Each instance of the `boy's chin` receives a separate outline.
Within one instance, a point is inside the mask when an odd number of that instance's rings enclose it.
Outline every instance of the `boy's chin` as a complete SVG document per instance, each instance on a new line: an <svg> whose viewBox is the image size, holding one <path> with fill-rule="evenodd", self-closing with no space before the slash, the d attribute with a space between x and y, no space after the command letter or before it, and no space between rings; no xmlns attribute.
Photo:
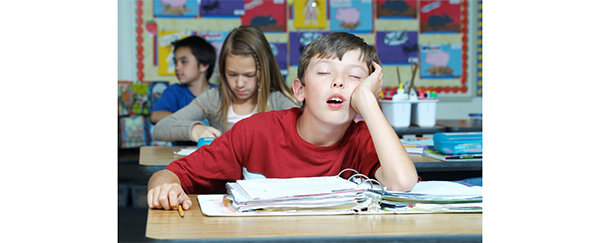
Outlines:
<svg viewBox="0 0 600 243"><path fill-rule="evenodd" d="M330 117L329 118L328 120L330 124L340 125L344 125L349 123L350 122L354 121L355 116L356 118L356 113L354 113L350 112L352 113L340 114L335 114Z"/></svg>

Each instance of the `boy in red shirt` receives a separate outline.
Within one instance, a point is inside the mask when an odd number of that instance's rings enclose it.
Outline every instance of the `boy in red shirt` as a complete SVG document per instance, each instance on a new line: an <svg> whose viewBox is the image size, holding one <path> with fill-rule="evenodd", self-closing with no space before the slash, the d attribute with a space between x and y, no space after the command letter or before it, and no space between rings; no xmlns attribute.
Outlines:
<svg viewBox="0 0 600 243"><path fill-rule="evenodd" d="M393 129L387 121L379 107L377 99L383 82L382 69L375 48L365 43L363 39L352 34L341 32L334 32L318 39L306 46L299 60L298 77L294 80L293 89L296 99L304 103L301 108L259 113L238 122L227 132L207 146L203 146L190 155L173 162L164 170L155 173L149 180L147 201L150 208L176 209L180 203L185 210L190 208L192 201L187 194L196 193L214 193L225 188L225 183L241 179L310 177L317 176L335 176L344 169L351 168L378 181L390 191L410 191L418 179L414 165ZM353 122L357 114L361 114L365 121Z"/></svg>

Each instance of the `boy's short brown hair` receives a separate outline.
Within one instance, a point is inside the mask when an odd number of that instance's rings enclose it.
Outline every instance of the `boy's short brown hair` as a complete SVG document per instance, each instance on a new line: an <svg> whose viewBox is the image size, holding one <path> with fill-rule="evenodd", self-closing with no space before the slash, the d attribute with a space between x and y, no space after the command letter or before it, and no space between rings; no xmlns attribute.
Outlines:
<svg viewBox="0 0 600 243"><path fill-rule="evenodd" d="M372 46L363 41L364 39L353 34L342 32L333 32L309 43L304 49L299 59L297 74L297 76L300 80L302 85L305 85L304 73L313 57L329 59L330 58L335 57L341 60L344 54L349 51L359 49L361 50L361 54L360 58L365 62L369 70L369 74L374 71L370 61L374 61L381 66L381 62L377 55L376 49Z"/></svg>

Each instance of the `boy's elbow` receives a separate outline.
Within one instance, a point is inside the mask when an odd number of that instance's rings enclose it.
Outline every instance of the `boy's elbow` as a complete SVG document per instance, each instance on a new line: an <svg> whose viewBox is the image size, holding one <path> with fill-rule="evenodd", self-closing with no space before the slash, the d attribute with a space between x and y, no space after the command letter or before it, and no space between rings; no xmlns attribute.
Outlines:
<svg viewBox="0 0 600 243"><path fill-rule="evenodd" d="M384 180L388 182L384 184L387 188L387 190L392 191L408 192L409 191L413 189L413 188L416 184L418 180L418 177L415 170L415 173L407 174L409 175L404 174L396 175L392 177L394 179L388 180Z"/></svg>
<svg viewBox="0 0 600 243"><path fill-rule="evenodd" d="M417 182L417 180L416 179L412 180L414 179L404 178L406 179L402 179L395 183L394 183L388 187L388 190L393 191L407 192L413 189L413 188Z"/></svg>

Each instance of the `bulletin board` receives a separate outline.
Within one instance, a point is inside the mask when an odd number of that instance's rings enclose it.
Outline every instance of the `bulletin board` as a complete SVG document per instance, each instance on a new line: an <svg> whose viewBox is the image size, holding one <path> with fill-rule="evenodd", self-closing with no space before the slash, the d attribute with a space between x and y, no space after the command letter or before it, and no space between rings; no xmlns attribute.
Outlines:
<svg viewBox="0 0 600 243"><path fill-rule="evenodd" d="M170 42L191 35L200 35L219 50L229 31L241 25L253 25L262 29L273 50L282 73L290 88L296 75L298 59L303 48L314 39L331 32L342 31L353 33L363 38L368 43L375 46L383 64L384 86L396 87L412 78L411 62L419 64L414 80L415 87L424 91L436 91L440 97L470 97L481 94L481 1L469 0L283 0L136 0L135 38L136 44L136 82L165 81L176 84ZM221 84L217 66L209 82Z"/></svg>

